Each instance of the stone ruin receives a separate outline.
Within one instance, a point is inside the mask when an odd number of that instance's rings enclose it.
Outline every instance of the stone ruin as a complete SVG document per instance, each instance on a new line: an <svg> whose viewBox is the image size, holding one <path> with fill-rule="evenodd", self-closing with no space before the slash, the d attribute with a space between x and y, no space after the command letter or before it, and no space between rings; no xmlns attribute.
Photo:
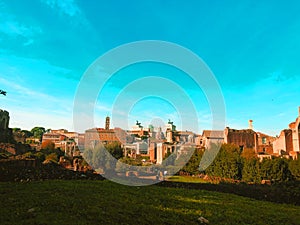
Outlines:
<svg viewBox="0 0 300 225"><path fill-rule="evenodd" d="M9 118L10 120L9 113L7 111L3 110L0 109L0 128L1 132L3 130L7 130L9 126Z"/></svg>
<svg viewBox="0 0 300 225"><path fill-rule="evenodd" d="M14 140L12 135L12 131L9 127L9 118L10 120L9 113L7 111L3 110L0 109L0 143L14 143Z"/></svg>
<svg viewBox="0 0 300 225"><path fill-rule="evenodd" d="M14 138L13 133L11 128L9 128L9 118L10 120L9 114L7 111L3 110L0 109L0 153L7 152L11 153L12 155L16 155L23 154L29 150L30 150L30 146L19 143L18 144Z"/></svg>

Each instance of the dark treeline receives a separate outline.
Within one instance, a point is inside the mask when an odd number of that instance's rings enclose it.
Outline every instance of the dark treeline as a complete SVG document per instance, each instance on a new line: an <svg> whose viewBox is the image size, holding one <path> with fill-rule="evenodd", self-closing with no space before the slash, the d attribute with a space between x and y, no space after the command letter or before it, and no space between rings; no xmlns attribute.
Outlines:
<svg viewBox="0 0 300 225"><path fill-rule="evenodd" d="M243 182L256 183L261 183L262 180L269 180L276 183L300 179L300 159L295 160L278 157L274 157L271 159L266 159L260 160L252 149L244 149L242 152L239 147L231 144L223 144L220 149L216 157L211 165L203 171L199 171L199 164L203 154L203 150L196 150L187 164L182 168L182 172L194 175L201 173L204 173L210 176L243 181Z"/></svg>

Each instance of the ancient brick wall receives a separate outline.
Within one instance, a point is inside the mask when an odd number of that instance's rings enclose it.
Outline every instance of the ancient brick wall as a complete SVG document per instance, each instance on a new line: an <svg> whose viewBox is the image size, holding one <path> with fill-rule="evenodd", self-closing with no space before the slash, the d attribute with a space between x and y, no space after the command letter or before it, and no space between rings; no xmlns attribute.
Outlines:
<svg viewBox="0 0 300 225"><path fill-rule="evenodd" d="M233 144L240 146L241 146L244 148L251 148L257 150L257 135L254 131L250 129L242 130L238 130L226 128L225 131L225 136L226 143Z"/></svg>
<svg viewBox="0 0 300 225"><path fill-rule="evenodd" d="M9 125L9 118L10 120L9 114L8 112L0 109L0 143L15 143L14 139L13 138L12 131L13 130L8 127Z"/></svg>
<svg viewBox="0 0 300 225"><path fill-rule="evenodd" d="M273 154L273 146L271 145L267 145L261 144L263 145L258 145L257 150L257 152L264 152L269 154Z"/></svg>
<svg viewBox="0 0 300 225"><path fill-rule="evenodd" d="M8 129L9 125L9 113L7 111L3 110L0 109L0 130L4 130Z"/></svg>
<svg viewBox="0 0 300 225"><path fill-rule="evenodd" d="M286 151L288 153L292 151L293 151L293 145L292 134L292 130L288 129L290 130L284 130L285 137Z"/></svg>
<svg viewBox="0 0 300 225"><path fill-rule="evenodd" d="M257 141L258 139L257 146L257 152L264 152L269 154L273 154L274 152L273 147L273 143L276 139L277 138L261 133L262 132L257 132Z"/></svg>

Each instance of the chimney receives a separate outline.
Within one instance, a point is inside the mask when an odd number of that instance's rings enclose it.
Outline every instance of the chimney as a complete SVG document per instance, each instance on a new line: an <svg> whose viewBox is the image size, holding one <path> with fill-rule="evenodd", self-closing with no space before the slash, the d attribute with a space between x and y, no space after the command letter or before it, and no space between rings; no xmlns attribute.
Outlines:
<svg viewBox="0 0 300 225"><path fill-rule="evenodd" d="M248 121L249 125L248 129L254 130L253 129L253 120L250 120Z"/></svg>

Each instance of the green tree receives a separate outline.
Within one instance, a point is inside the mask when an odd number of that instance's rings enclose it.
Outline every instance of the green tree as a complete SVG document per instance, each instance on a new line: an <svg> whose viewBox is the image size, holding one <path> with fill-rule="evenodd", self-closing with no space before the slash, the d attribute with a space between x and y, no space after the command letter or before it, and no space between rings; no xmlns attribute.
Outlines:
<svg viewBox="0 0 300 225"><path fill-rule="evenodd" d="M271 180L272 178L272 163L271 159L263 159L261 163L260 164L260 172L261 180Z"/></svg>
<svg viewBox="0 0 300 225"><path fill-rule="evenodd" d="M21 132L25 137L26 138L32 137L33 136L32 132L31 132L27 130L21 130Z"/></svg>
<svg viewBox="0 0 300 225"><path fill-rule="evenodd" d="M242 180L246 182L250 182L259 183L261 182L260 167L260 163L258 159L254 150L254 149L249 148L245 148L242 152L241 154L243 167L242 172Z"/></svg>
<svg viewBox="0 0 300 225"><path fill-rule="evenodd" d="M21 130L21 128L12 128L13 133L18 132L22 131Z"/></svg>
<svg viewBox="0 0 300 225"><path fill-rule="evenodd" d="M242 179L243 181L248 182L260 183L261 182L260 169L260 164L257 158L255 158L245 159L244 157L243 162Z"/></svg>
<svg viewBox="0 0 300 225"><path fill-rule="evenodd" d="M124 156L124 152L120 144L121 143L115 142L111 142L113 143L106 144L105 147L106 149L114 158L119 159L123 157Z"/></svg>
<svg viewBox="0 0 300 225"><path fill-rule="evenodd" d="M31 132L35 138L39 138L41 140L43 135L45 132L46 131L44 127L35 127L31 129Z"/></svg>
<svg viewBox="0 0 300 225"><path fill-rule="evenodd" d="M292 175L290 169L289 171L289 166L287 160L285 159L279 158L276 158L272 159L266 159L261 162L260 169L261 179L270 180L272 180L276 182L282 182L287 181L292 179Z"/></svg>
<svg viewBox="0 0 300 225"><path fill-rule="evenodd" d="M246 148L242 151L241 156L242 158L247 159L245 160L257 158L256 154L254 149L248 148Z"/></svg>
<svg viewBox="0 0 300 225"><path fill-rule="evenodd" d="M226 178L235 179L241 179L242 175L242 162L240 154L240 149L238 146L230 144L223 144L220 149L216 157L213 162L205 171L208 175Z"/></svg>
<svg viewBox="0 0 300 225"><path fill-rule="evenodd" d="M290 170L292 175L297 179L300 180L300 158L299 158L295 160L290 160L289 163L289 170Z"/></svg>
<svg viewBox="0 0 300 225"><path fill-rule="evenodd" d="M122 147L121 146L119 142L113 142L106 145L105 144L106 152L106 160L105 169L105 173L115 173L116 163L117 165L117 160L123 157L124 156L124 152Z"/></svg>
<svg viewBox="0 0 300 225"><path fill-rule="evenodd" d="M274 181L281 182L288 181L292 179L292 175L289 169L289 166L287 160L282 158L276 158L272 160L272 168L271 179L276 180Z"/></svg>
<svg viewBox="0 0 300 225"><path fill-rule="evenodd" d="M106 173L111 172L109 173L114 173L116 168L117 160L122 158L123 156L123 150L121 146L118 142L113 142L104 146L103 144L99 144L94 147L96 148L91 149L87 149L85 154L84 152L87 161L90 160L90 165L95 169L101 169Z"/></svg>
<svg viewBox="0 0 300 225"><path fill-rule="evenodd" d="M182 171L195 175L195 174L199 174L200 170L199 169L200 162L203 155L203 150L201 149L196 149L188 162L181 170Z"/></svg>

